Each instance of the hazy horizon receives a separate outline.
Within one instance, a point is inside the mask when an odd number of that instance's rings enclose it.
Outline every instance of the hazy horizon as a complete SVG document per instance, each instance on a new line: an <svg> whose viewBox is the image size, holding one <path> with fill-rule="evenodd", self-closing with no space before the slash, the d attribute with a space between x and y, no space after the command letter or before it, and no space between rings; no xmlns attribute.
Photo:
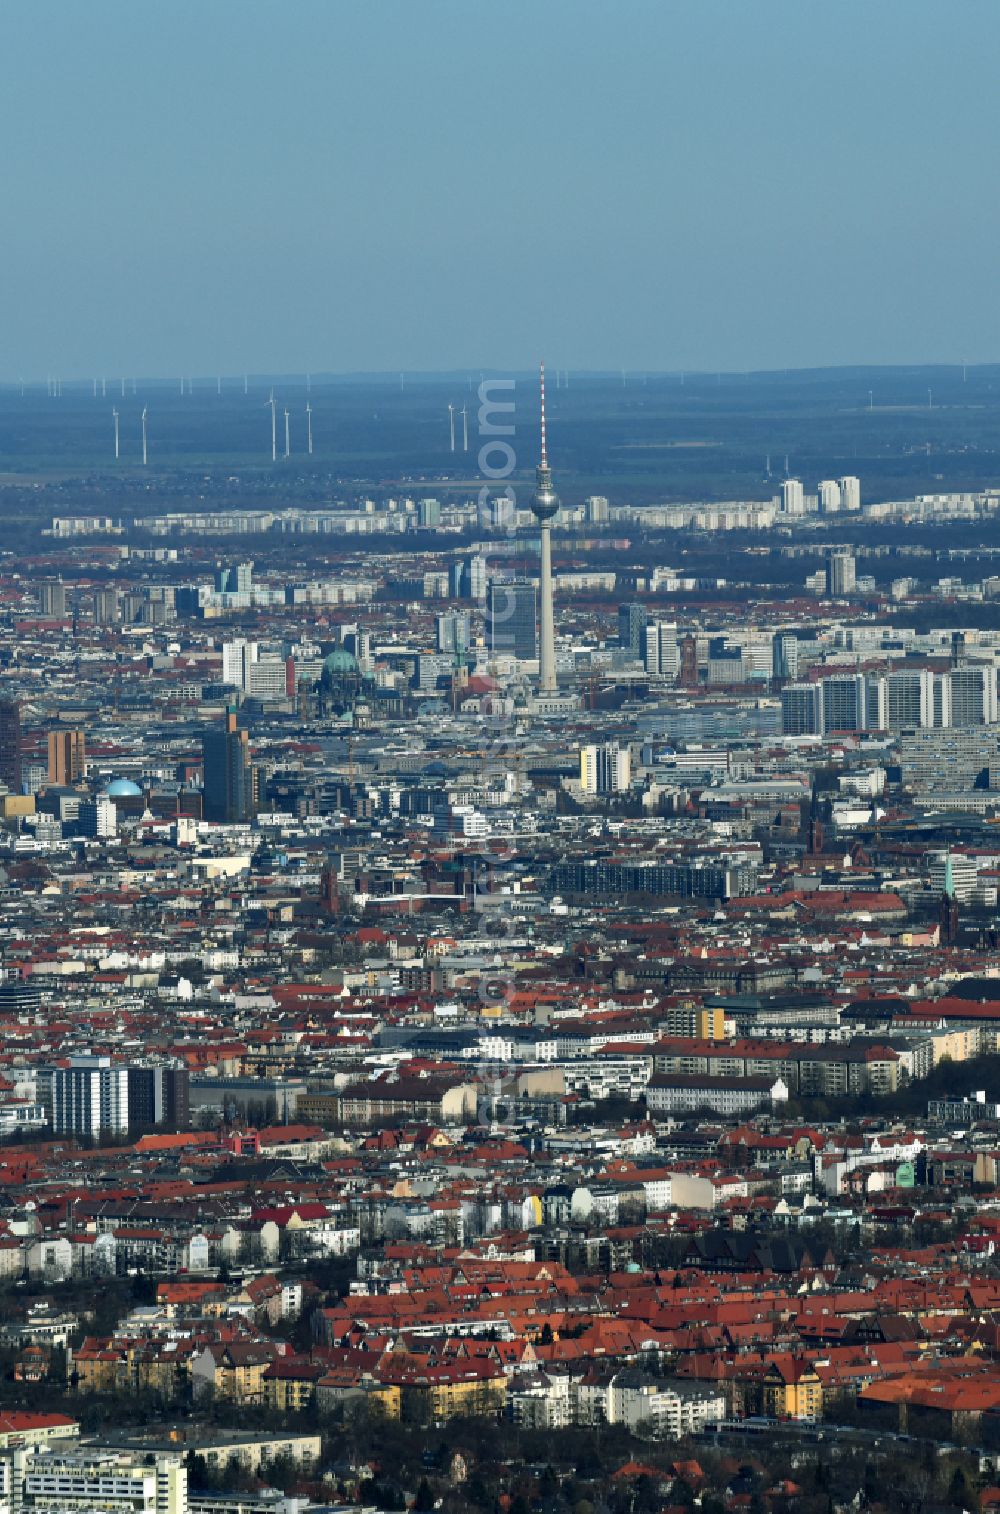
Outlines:
<svg viewBox="0 0 1000 1514"><path fill-rule="evenodd" d="M327 369L249 369L245 372L187 372L162 370L148 373L84 372L69 374L53 369L50 373L0 374L0 388L9 390L45 388L50 381L68 389L90 391L96 383L100 396L114 401L124 381L128 398L134 385L152 385L175 391L181 382L207 392L220 383L231 392L246 383L251 388L278 383L303 387L355 383L437 383L453 381L465 384L493 376L506 376L528 382L538 381L538 362L513 368L473 362L465 365L436 368ZM618 381L622 374L630 387L651 379L676 382L760 381L792 375L823 377L832 374L853 374L957 372L966 368L970 374L996 368L1000 373L1000 359L966 362L933 358L910 363L859 363L786 365L761 368L715 368L694 366L682 369L628 368L590 365L567 368L546 364L548 388L558 387L557 374L565 374L574 380ZM100 394L102 383L107 395Z"/></svg>
<svg viewBox="0 0 1000 1514"><path fill-rule="evenodd" d="M378 5L291 0L277 12L220 0L142 9L122 0L43 0L0 15L0 119L7 142L4 332L0 369L8 382L118 375L449 372L530 371L539 357L569 371L742 372L992 363L1000 358L992 251L1000 214L982 174L1000 139L991 97L1000 19L994 0L943 9L931 0L844 0L830 9L777 0L762 9L704 0L695 8L670 1L511 0L499 16L457 0L381 0Z"/></svg>

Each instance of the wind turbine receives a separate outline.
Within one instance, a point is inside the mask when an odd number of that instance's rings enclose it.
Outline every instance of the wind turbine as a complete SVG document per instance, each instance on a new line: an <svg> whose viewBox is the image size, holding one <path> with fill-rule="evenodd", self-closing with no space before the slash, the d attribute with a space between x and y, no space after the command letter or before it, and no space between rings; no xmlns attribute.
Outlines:
<svg viewBox="0 0 1000 1514"><path fill-rule="evenodd" d="M270 406L271 411L272 429L272 462L276 461L277 453L276 406L274 393L272 388L269 399L266 403Z"/></svg>
<svg viewBox="0 0 1000 1514"><path fill-rule="evenodd" d="M114 425L115 451L115 458L117 462L120 458L120 439L119 412L117 408L113 408L112 413Z"/></svg>
<svg viewBox="0 0 1000 1514"><path fill-rule="evenodd" d="M463 423L463 452L468 453L468 414L467 405L464 404L461 412Z"/></svg>
<svg viewBox="0 0 1000 1514"><path fill-rule="evenodd" d="M217 395L221 396L222 391L221 386L221 376L217 376Z"/></svg>
<svg viewBox="0 0 1000 1514"><path fill-rule="evenodd" d="M290 433L289 410L285 407L284 412L285 444L284 456L286 460L290 455Z"/></svg>
<svg viewBox="0 0 1000 1514"><path fill-rule="evenodd" d="M93 398L97 398L97 382L96 377L93 381Z"/></svg>
<svg viewBox="0 0 1000 1514"><path fill-rule="evenodd" d="M121 396L124 400L126 392L126 382L124 376L121 379Z"/></svg>
<svg viewBox="0 0 1000 1514"><path fill-rule="evenodd" d="M453 404L449 403L448 406L450 437L450 450L453 454L455 450L455 437L454 414L455 408Z"/></svg>
<svg viewBox="0 0 1000 1514"><path fill-rule="evenodd" d="M141 415L142 437L142 456L143 466L147 465L148 460L147 439L147 407L144 405Z"/></svg>
<svg viewBox="0 0 1000 1514"><path fill-rule="evenodd" d="M307 426L307 447L308 455L313 455L312 413L312 409L311 402L307 402L306 408Z"/></svg>

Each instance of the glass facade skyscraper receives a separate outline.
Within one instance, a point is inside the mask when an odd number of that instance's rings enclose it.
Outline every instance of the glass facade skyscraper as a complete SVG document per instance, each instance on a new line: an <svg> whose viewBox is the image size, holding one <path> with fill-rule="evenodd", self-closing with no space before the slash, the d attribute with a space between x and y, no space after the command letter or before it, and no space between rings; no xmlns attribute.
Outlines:
<svg viewBox="0 0 1000 1514"><path fill-rule="evenodd" d="M486 623L487 644L491 652L505 653L522 660L535 660L538 656L537 603L537 587L534 582L523 580L507 581L491 580L487 590Z"/></svg>

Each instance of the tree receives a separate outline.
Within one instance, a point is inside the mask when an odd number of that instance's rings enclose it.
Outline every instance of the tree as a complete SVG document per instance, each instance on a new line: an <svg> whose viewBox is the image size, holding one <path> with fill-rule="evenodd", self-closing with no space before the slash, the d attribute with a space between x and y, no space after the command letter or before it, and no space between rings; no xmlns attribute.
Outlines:
<svg viewBox="0 0 1000 1514"><path fill-rule="evenodd" d="M483 1507L492 1502L491 1495L485 1483L478 1474L474 1474L466 1485L466 1493L470 1502L478 1507Z"/></svg>
<svg viewBox="0 0 1000 1514"><path fill-rule="evenodd" d="M970 1485L967 1474L961 1465L957 1465L950 1481L949 1488L949 1502L964 1510L972 1510L978 1507L978 1498L974 1490Z"/></svg>

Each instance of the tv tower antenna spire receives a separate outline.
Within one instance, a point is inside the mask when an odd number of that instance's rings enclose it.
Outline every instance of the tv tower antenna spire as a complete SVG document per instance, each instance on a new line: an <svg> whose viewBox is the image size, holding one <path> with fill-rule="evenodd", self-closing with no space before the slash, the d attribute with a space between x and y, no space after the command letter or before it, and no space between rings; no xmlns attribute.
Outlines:
<svg viewBox="0 0 1000 1514"><path fill-rule="evenodd" d="M553 595L551 556L551 523L559 508L559 501L553 487L547 452L544 362L540 366L540 461L536 471L536 486L531 505L532 511L540 525L540 592L539 689L540 693L555 693L558 687L555 666Z"/></svg>

